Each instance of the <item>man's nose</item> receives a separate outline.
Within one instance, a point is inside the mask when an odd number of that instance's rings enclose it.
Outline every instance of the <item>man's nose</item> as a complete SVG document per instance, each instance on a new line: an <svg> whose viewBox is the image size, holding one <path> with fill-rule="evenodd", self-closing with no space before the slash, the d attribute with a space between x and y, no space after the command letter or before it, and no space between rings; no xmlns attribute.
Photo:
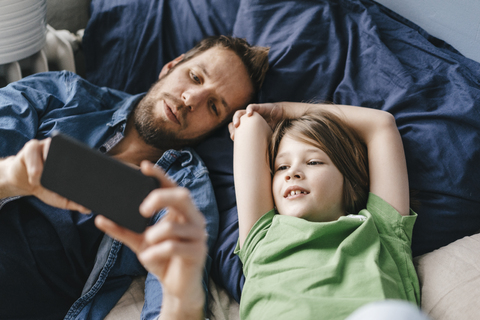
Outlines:
<svg viewBox="0 0 480 320"><path fill-rule="evenodd" d="M182 96L182 100L185 105L190 111L194 111L195 110L203 105L205 105L207 101L210 94L209 90L205 88L191 88L183 92Z"/></svg>

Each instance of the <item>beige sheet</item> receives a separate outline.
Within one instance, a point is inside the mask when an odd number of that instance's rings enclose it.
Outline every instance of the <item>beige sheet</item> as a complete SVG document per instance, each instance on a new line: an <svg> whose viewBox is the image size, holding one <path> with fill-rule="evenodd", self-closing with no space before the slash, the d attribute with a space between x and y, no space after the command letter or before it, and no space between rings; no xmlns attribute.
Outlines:
<svg viewBox="0 0 480 320"><path fill-rule="evenodd" d="M415 263L419 277L422 291L422 309L426 312L435 320L480 320L480 309L478 305L480 298L480 233L470 237L466 237L439 249L415 259ZM135 279L130 287L108 316L106 320L122 320L139 319L144 297L144 276ZM214 282L210 281L209 286L210 294L209 307L211 311L210 320L239 320L239 305L227 294L225 290L217 286Z"/></svg>

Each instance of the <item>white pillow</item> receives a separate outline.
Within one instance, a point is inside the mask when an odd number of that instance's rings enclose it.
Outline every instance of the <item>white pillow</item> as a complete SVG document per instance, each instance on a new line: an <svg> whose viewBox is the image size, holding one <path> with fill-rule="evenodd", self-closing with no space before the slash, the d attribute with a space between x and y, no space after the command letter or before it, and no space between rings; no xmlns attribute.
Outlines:
<svg viewBox="0 0 480 320"><path fill-rule="evenodd" d="M436 320L451 320L455 319L470 320L476 320L480 319L480 310L479 306L480 298L480 233L476 235L465 237L437 250L421 256L414 259L422 290L421 307L432 318Z"/></svg>
<svg viewBox="0 0 480 320"><path fill-rule="evenodd" d="M115 306L106 317L105 320L123 320L140 319L141 311L143 307L144 301L144 294L145 282L146 276L140 276L134 278L130 286Z"/></svg>

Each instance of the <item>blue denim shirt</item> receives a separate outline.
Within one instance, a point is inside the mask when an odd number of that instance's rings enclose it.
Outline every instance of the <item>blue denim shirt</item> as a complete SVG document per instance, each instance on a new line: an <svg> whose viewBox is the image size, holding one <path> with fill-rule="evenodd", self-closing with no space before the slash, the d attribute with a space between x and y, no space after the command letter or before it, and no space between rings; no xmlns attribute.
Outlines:
<svg viewBox="0 0 480 320"><path fill-rule="evenodd" d="M127 117L143 95L131 95L115 90L95 86L70 72L50 72L31 76L0 89L0 157L15 155L30 139L43 139L49 136L55 129L82 141L91 147L107 152L123 138ZM75 212L56 209L45 205L33 197L0 199L0 217L15 217L17 210L19 218L9 218L8 222L0 222L20 225L24 216L19 207L24 207L26 201L29 207L46 217L46 224L53 226L63 251L68 251L68 256L77 257L81 254L74 251L82 245L70 234L78 232L80 240L93 241L96 236L96 244L90 244L90 248L98 245L98 250L80 294L66 314L65 319L103 319L126 290L131 282L132 277L146 273L131 250L117 241L101 234L93 225L91 216L81 215ZM209 248L215 243L218 227L218 211L207 169L196 153L190 147L178 151L168 150L157 162L178 185L189 189L198 208L206 216ZM162 297L161 285L154 275L147 274L145 303L141 318L152 319L158 316ZM23 277L22 275L4 274L0 272L0 285L6 277ZM151 224L157 222L165 212L163 210L153 217ZM8 292L0 287L0 297L8 298L12 291ZM16 250L30 250L17 246L10 248L11 254L15 254ZM43 292L30 292L32 297L41 297ZM211 260L207 257L206 272L210 269ZM23 225L17 229L24 233ZM0 234L0 250L3 241ZM26 288L18 288L22 294ZM19 305L26 303L22 300Z"/></svg>

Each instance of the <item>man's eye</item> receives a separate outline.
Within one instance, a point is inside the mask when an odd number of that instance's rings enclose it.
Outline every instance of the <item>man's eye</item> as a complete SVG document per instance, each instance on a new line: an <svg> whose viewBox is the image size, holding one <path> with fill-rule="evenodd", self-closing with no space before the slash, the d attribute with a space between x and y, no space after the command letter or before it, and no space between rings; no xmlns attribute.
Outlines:
<svg viewBox="0 0 480 320"><path fill-rule="evenodd" d="M192 72L190 72L190 75L194 82L195 81L196 83L200 83L200 80L197 75Z"/></svg>
<svg viewBox="0 0 480 320"><path fill-rule="evenodd" d="M211 103L211 108L218 117L218 111L216 105L213 103Z"/></svg>

